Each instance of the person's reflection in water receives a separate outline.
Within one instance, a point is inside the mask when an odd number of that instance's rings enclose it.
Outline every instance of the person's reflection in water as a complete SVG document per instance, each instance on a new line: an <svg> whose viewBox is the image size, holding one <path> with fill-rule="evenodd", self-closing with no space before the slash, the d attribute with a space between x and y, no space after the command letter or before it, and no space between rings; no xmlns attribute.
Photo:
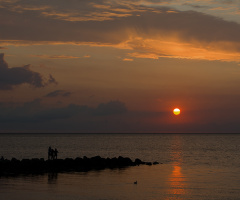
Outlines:
<svg viewBox="0 0 240 200"><path fill-rule="evenodd" d="M48 184L56 184L58 177L58 173L48 173Z"/></svg>

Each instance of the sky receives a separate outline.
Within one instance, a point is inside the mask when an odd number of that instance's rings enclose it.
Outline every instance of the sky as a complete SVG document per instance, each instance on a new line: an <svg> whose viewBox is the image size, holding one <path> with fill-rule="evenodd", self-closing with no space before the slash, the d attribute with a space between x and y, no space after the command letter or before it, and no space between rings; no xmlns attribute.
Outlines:
<svg viewBox="0 0 240 200"><path fill-rule="evenodd" d="M0 0L0 128L0 132L67 133L240 133L240 89L240 1L236 0L131 0ZM181 115L175 116L172 112L177 106L181 111Z"/></svg>

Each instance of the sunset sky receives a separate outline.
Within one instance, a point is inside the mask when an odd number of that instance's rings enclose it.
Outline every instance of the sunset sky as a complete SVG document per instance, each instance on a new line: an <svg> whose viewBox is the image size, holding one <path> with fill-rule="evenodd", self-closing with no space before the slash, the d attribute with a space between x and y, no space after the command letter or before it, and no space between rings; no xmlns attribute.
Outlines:
<svg viewBox="0 0 240 200"><path fill-rule="evenodd" d="M92 132L129 133L164 133L175 132L185 133L240 132L240 0L135 0L130 1L124 0L0 0L0 132L71 132L88 133ZM175 116L172 112L177 106L181 111L181 115Z"/></svg>

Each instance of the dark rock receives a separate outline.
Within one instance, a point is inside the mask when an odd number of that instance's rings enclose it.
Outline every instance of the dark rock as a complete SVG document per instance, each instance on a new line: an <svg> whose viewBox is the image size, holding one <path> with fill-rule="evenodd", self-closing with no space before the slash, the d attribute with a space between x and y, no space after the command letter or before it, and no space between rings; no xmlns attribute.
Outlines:
<svg viewBox="0 0 240 200"><path fill-rule="evenodd" d="M119 168L133 166L141 164L152 165L152 162L143 162L139 159L135 159L134 163L130 158L126 157L119 156L118 158L114 157L115 158L101 158L100 156L96 156L91 158L84 157L82 158L78 157L74 159L70 158L63 159L47 160L46 161L42 158L38 159L39 158L27 159L18 160L15 158L10 159L12 160L2 159L0 161L0 176L10 175L16 174L14 175L23 174L34 174L51 173L66 172L75 171L80 172L80 171L99 170L108 168L112 169L115 168ZM154 164L158 164L158 162L154 162Z"/></svg>
<svg viewBox="0 0 240 200"><path fill-rule="evenodd" d="M134 163L137 165L145 164L140 160L141 159L136 158Z"/></svg>
<svg viewBox="0 0 240 200"><path fill-rule="evenodd" d="M151 166L153 164L150 162L146 162L146 166L147 165Z"/></svg>

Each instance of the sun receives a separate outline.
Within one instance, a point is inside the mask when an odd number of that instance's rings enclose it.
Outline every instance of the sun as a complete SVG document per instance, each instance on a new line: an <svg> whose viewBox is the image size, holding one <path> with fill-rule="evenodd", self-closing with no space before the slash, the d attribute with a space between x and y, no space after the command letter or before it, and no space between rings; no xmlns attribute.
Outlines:
<svg viewBox="0 0 240 200"><path fill-rule="evenodd" d="M180 110L179 108L175 108L173 111L174 116L175 115L179 115L181 111Z"/></svg>

